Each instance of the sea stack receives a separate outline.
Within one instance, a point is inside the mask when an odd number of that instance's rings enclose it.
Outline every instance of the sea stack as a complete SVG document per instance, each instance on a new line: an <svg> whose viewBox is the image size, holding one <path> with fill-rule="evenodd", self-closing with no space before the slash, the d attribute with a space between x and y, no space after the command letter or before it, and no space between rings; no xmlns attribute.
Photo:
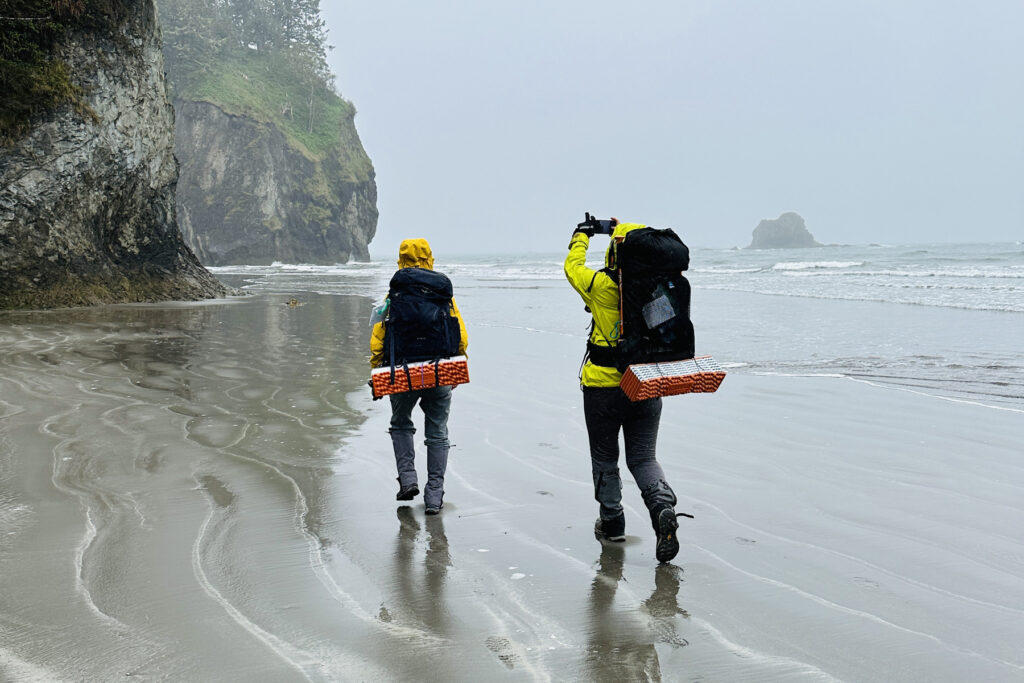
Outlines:
<svg viewBox="0 0 1024 683"><path fill-rule="evenodd" d="M326 149L314 154L281 131L273 122L261 122L252 115L232 111L229 104L190 100L183 96L174 98L176 118L175 153L182 167L177 191L179 224L184 238L205 265L292 263L330 264L369 260L368 246L375 233L378 219L376 186L373 168L360 143L353 124L354 108L349 108L337 123L336 141Z"/></svg>
<svg viewBox="0 0 1024 683"><path fill-rule="evenodd" d="M18 135L0 145L0 308L52 308L105 303L214 298L229 292L202 266L181 237L176 220L175 193L177 166L173 154L174 132L173 112L165 90L161 38L153 0L114 3L111 9L70 21L54 48L54 63L66 65L75 98L33 116Z"/></svg>
<svg viewBox="0 0 1024 683"><path fill-rule="evenodd" d="M763 219L753 231L751 244L746 248L757 249L794 248L801 248L821 246L807 229L803 218L795 212L785 212L776 219Z"/></svg>
<svg viewBox="0 0 1024 683"><path fill-rule="evenodd" d="M339 96L326 62L327 46L318 2L276 3L270 16L261 3L229 3L230 13L218 8L218 3L160 2L160 17L164 32L175 38L165 41L164 52L176 122L174 152L180 164L177 198L178 221L183 237L203 264L211 267L235 264L307 263L324 265L370 260L368 246L375 234L378 217L375 171L355 129L355 105Z"/></svg>

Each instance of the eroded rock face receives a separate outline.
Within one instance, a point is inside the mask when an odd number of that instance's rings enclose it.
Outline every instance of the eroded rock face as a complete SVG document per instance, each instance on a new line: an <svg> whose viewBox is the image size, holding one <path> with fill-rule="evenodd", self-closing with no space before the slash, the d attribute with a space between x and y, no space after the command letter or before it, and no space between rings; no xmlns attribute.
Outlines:
<svg viewBox="0 0 1024 683"><path fill-rule="evenodd" d="M226 295L227 290L201 266L177 228L175 205L176 164L173 154L173 113L166 94L159 32L153 0L126 3L125 15L118 24L68 35L59 52L78 84L83 85L88 112L80 113L67 104L57 109L12 147L0 148L0 308L43 308L119 302L209 298Z"/></svg>
<svg viewBox="0 0 1024 683"><path fill-rule="evenodd" d="M821 246L807 229L804 220L799 214L792 212L782 213L777 219L762 219L753 232L752 241L748 248L760 249L781 248L796 248Z"/></svg>
<svg viewBox="0 0 1024 683"><path fill-rule="evenodd" d="M182 168L177 192L180 230L201 261L206 265L290 263L330 264L369 260L368 245L375 233L377 221L376 187L372 172L366 180L353 180L340 152L328 153L321 159L310 159L290 144L273 125L229 114L210 102L176 100L176 152ZM360 145L350 120L339 147Z"/></svg>

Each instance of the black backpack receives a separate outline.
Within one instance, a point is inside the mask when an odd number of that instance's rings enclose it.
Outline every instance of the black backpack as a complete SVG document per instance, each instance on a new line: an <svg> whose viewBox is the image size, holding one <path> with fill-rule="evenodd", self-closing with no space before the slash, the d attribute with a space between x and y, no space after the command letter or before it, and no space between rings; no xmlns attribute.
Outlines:
<svg viewBox="0 0 1024 683"><path fill-rule="evenodd" d="M682 273L689 267L689 249L673 230L645 227L628 232L613 249L613 266L618 272L611 275L618 278L621 316L620 333L615 352L615 365L621 372L633 364L693 359L695 350L694 330L690 317L691 286Z"/></svg>
<svg viewBox="0 0 1024 683"><path fill-rule="evenodd" d="M449 278L442 273L417 267L399 269L391 279L389 287L389 306L385 323L384 350L385 356L392 369L416 362L440 360L457 354L461 338L459 321L451 312L453 305L453 289Z"/></svg>

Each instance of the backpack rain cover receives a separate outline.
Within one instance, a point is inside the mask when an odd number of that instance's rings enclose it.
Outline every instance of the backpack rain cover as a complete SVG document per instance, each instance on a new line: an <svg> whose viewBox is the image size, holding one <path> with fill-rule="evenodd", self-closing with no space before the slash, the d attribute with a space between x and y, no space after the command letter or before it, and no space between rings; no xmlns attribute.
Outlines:
<svg viewBox="0 0 1024 683"><path fill-rule="evenodd" d="M694 330L690 318L691 289L688 281L681 273L689 267L689 249L673 230L646 227L630 231L616 247L616 263L620 278L620 302L622 309L621 335L617 345L617 367L621 372L632 364L693 359L695 350Z"/></svg>

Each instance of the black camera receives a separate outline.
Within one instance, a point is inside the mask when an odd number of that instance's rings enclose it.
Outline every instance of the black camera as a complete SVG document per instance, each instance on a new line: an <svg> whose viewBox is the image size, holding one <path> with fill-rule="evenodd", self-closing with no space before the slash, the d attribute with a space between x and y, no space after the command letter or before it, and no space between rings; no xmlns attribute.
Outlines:
<svg viewBox="0 0 1024 683"><path fill-rule="evenodd" d="M586 211L585 216L585 221L577 224L577 228L592 228L595 234L604 234L611 235L618 223L615 218L603 220L592 217L590 213Z"/></svg>

